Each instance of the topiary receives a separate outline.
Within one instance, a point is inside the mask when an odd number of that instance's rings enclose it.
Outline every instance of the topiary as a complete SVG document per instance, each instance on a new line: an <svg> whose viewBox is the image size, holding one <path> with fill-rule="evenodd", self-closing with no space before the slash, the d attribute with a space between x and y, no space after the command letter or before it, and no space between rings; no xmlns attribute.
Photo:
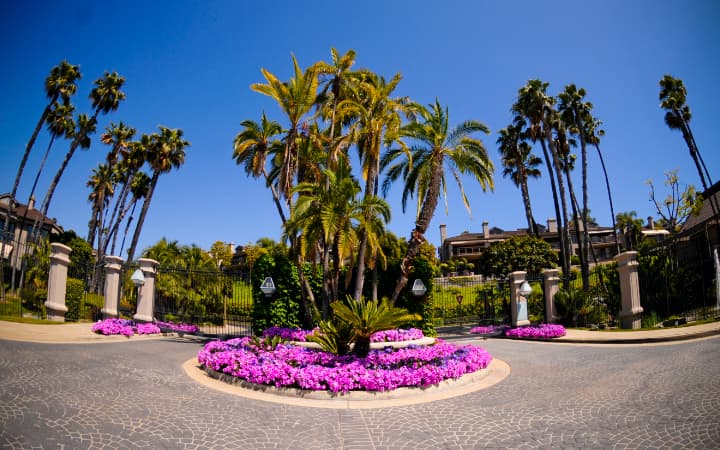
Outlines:
<svg viewBox="0 0 720 450"><path fill-rule="evenodd" d="M78 321L80 316L80 309L83 296L85 292L85 286L83 281L75 278L68 278L66 284L65 303L68 310L65 315L65 321Z"/></svg>

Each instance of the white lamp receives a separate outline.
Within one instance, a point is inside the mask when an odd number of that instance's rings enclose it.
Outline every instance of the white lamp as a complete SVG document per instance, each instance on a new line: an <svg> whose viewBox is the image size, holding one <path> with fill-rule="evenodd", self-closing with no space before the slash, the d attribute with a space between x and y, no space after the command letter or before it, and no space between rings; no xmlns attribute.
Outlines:
<svg viewBox="0 0 720 450"><path fill-rule="evenodd" d="M420 296L424 295L427 289L421 279L416 279L413 284L411 292L416 296Z"/></svg>
<svg viewBox="0 0 720 450"><path fill-rule="evenodd" d="M132 275L131 277L131 281L133 282L135 286L139 287L144 285L145 283L145 278L143 273L141 269L136 269Z"/></svg>
<svg viewBox="0 0 720 450"><path fill-rule="evenodd" d="M523 297L527 297L532 293L532 289L528 282L524 281L521 285L518 293Z"/></svg>
<svg viewBox="0 0 720 450"><path fill-rule="evenodd" d="M276 292L276 288L274 284L273 279L270 277L266 277L261 286L260 287L261 290L267 298L271 296Z"/></svg>

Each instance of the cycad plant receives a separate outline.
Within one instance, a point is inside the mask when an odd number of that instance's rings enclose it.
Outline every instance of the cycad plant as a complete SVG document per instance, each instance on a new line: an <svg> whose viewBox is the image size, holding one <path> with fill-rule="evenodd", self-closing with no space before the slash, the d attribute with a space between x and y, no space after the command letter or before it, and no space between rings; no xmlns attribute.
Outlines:
<svg viewBox="0 0 720 450"><path fill-rule="evenodd" d="M353 353L359 357L365 357L369 353L371 336L376 332L393 329L413 321L421 319L419 315L409 313L406 309L395 307L386 299L376 301L361 299L357 302L349 296L345 302L335 302L331 305L333 310L333 318L329 321L322 321L319 326L322 334L307 337L308 339L321 345L324 350L337 354L345 354L349 352L350 344L354 344Z"/></svg>

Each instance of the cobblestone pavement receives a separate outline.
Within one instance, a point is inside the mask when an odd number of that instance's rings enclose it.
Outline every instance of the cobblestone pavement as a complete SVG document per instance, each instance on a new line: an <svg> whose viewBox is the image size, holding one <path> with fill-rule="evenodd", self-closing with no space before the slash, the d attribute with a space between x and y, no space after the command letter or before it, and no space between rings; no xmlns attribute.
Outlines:
<svg viewBox="0 0 720 450"><path fill-rule="evenodd" d="M496 340L474 341L511 366L510 376L497 385L464 396L413 406L365 410L333 410L281 405L224 394L193 382L180 367L200 349L200 343L168 338L164 339L88 345L76 344L46 344L0 341L0 448L123 448L252 449L256 448L339 449L574 448L720 448L720 337L662 345L599 346Z"/></svg>

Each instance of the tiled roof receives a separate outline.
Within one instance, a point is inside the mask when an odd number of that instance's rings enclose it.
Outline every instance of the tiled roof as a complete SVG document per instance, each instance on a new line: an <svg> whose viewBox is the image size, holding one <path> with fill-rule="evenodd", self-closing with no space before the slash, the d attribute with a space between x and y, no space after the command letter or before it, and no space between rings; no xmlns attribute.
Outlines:
<svg viewBox="0 0 720 450"><path fill-rule="evenodd" d="M706 191L703 194L704 201L698 215L691 215L682 227L681 232L688 231L698 226L702 225L711 220L713 216L713 212L711 204L709 200L711 197L715 199L715 204L720 206L720 182L717 182Z"/></svg>
<svg viewBox="0 0 720 450"><path fill-rule="evenodd" d="M15 201L13 209L13 217L16 221L21 218L26 217L25 221L32 223L39 218L44 225L52 227L59 227L57 223L56 219L43 216L39 210L32 208L28 209L27 205ZM10 198L9 194L2 194L0 197L0 216L4 218L7 213Z"/></svg>

